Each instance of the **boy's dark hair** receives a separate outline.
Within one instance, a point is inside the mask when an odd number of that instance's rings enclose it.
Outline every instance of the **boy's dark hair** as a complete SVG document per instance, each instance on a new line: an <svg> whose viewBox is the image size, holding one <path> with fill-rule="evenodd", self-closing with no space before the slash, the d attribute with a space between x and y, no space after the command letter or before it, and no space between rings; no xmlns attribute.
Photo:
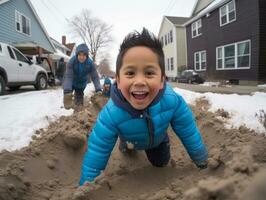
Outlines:
<svg viewBox="0 0 266 200"><path fill-rule="evenodd" d="M164 54L160 40L156 38L156 36L145 28L144 27L141 33L136 31L133 32L128 34L125 38L120 46L119 53L117 57L116 66L116 74L119 78L119 72L122 65L122 62L124 54L131 48L138 46L144 46L150 48L153 52L157 54L160 68L161 70L162 76L165 76L165 71Z"/></svg>

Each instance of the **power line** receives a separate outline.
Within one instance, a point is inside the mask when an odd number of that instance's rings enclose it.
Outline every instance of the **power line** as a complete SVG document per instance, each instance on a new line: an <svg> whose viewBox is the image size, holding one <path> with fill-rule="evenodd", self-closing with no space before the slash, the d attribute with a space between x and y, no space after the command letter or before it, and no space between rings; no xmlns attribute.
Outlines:
<svg viewBox="0 0 266 200"><path fill-rule="evenodd" d="M44 2L46 1L41 0L40 2L44 5L51 14L58 20L62 22L64 22L59 18L58 17L59 15L57 16L58 13L52 11L52 9L50 9L46 3ZM55 13L56 13L56 14L55 15ZM61 17L62 16L60 16L60 17Z"/></svg>
<svg viewBox="0 0 266 200"><path fill-rule="evenodd" d="M174 1L169 10L168 9L169 14L170 12L174 7L177 1Z"/></svg>
<svg viewBox="0 0 266 200"><path fill-rule="evenodd" d="M175 2L175 0L170 0L167 7L166 8L163 13L167 13L170 8L171 8L171 4Z"/></svg>
<svg viewBox="0 0 266 200"><path fill-rule="evenodd" d="M60 12L61 16L68 22L69 22L69 20L60 9L57 8L54 3L50 0L48 0L53 7L54 7L56 11Z"/></svg>

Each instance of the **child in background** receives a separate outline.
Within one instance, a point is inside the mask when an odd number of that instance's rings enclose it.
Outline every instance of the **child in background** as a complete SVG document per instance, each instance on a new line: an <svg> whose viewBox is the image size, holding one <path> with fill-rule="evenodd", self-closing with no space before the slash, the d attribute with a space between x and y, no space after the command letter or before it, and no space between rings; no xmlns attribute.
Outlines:
<svg viewBox="0 0 266 200"><path fill-rule="evenodd" d="M103 89L103 93L106 97L110 97L111 88L111 84L112 84L110 79L107 77L104 79Z"/></svg>
<svg viewBox="0 0 266 200"><path fill-rule="evenodd" d="M67 110L68 109L72 108L73 104L72 99L72 93L74 90L74 97L75 105L79 106L83 106L84 93L88 80L88 75L90 75L96 91L101 93L101 87L98 74L96 70L92 60L88 57L89 50L86 44L79 44L76 49L76 53L70 60L67 64L64 80L63 84L64 94L64 106Z"/></svg>
<svg viewBox="0 0 266 200"><path fill-rule="evenodd" d="M129 149L144 150L148 159L153 166L158 167L163 167L167 165L170 159L170 146L167 131L170 123L177 136L182 142L190 157L198 168L203 169L207 167L207 162L208 154L207 149L203 142L201 135L196 125L194 117L190 109L182 97L173 90L165 81L165 74L164 55L160 41L152 34L144 28L141 33L137 32L130 33L124 40L120 47L116 65L116 78L117 82L112 85L111 92L111 97L100 113L88 139L88 148L83 161L80 181L80 185L89 185L105 168L109 158L118 138L120 139L120 149L123 152Z"/></svg>

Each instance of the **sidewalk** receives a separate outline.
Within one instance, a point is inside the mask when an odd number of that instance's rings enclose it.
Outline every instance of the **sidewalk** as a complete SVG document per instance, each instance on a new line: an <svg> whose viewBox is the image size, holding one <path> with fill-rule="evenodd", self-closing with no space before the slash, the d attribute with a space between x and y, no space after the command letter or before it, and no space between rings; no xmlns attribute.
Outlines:
<svg viewBox="0 0 266 200"><path fill-rule="evenodd" d="M192 84L187 84L172 82L168 82L171 86L176 87L183 89L190 90L196 92L202 93L209 92L215 93L230 94L236 93L242 95L248 95L255 92L266 92L266 87L248 86L236 85L220 86L208 86Z"/></svg>

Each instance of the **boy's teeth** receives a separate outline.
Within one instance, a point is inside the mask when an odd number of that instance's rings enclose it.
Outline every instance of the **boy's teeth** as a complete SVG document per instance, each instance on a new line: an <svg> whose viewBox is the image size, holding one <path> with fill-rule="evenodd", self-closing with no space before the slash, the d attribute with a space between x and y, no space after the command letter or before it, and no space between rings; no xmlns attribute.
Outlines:
<svg viewBox="0 0 266 200"><path fill-rule="evenodd" d="M140 94L138 95L146 94L146 92L142 91L135 91L137 92L133 92L133 94L138 94L136 95Z"/></svg>

